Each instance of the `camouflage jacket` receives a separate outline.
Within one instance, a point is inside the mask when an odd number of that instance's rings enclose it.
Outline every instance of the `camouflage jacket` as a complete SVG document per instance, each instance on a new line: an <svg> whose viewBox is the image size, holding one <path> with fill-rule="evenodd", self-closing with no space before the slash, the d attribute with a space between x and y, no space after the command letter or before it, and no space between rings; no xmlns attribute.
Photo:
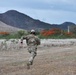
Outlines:
<svg viewBox="0 0 76 75"><path fill-rule="evenodd" d="M36 36L32 34L30 34L26 36L22 36L21 39L22 43L25 38L26 40L26 42L28 46L31 45L40 45L40 39Z"/></svg>

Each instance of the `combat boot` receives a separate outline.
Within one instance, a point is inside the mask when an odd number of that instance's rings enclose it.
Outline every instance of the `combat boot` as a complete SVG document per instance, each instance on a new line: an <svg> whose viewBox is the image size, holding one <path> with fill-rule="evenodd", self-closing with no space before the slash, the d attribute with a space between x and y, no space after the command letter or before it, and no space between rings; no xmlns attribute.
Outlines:
<svg viewBox="0 0 76 75"><path fill-rule="evenodd" d="M27 69L30 69L30 65L31 64L27 63Z"/></svg>

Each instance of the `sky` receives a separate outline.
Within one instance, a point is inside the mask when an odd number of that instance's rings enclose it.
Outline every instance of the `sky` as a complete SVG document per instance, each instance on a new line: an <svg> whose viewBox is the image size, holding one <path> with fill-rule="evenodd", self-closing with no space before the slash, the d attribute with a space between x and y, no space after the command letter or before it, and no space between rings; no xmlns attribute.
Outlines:
<svg viewBox="0 0 76 75"><path fill-rule="evenodd" d="M35 19L37 19L44 22L52 24L60 24L66 22L72 22L76 24L76 0L0 0L0 13L3 13L9 10L16 10L29 16Z"/></svg>

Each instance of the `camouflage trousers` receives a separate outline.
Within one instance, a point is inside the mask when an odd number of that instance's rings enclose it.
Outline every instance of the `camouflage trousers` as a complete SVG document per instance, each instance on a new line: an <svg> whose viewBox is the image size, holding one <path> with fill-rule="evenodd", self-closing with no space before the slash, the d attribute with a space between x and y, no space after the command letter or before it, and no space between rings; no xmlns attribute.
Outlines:
<svg viewBox="0 0 76 75"><path fill-rule="evenodd" d="M28 51L31 55L31 57L30 57L28 62L31 66L32 65L35 57L36 57L37 53L37 46L28 46Z"/></svg>

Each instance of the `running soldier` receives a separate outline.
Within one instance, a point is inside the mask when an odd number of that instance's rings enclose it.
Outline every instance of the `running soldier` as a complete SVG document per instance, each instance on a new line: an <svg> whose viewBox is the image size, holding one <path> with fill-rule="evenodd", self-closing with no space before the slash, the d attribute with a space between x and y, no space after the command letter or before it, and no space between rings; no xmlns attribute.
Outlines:
<svg viewBox="0 0 76 75"><path fill-rule="evenodd" d="M31 55L31 58L30 56L29 60L27 64L27 68L30 69L30 65L33 65L34 58L36 57L37 53L37 46L40 45L40 40L36 35L36 34L35 30L31 30L30 34L26 36L22 36L21 39L21 43L23 43L23 40L26 39L26 40L28 51Z"/></svg>

